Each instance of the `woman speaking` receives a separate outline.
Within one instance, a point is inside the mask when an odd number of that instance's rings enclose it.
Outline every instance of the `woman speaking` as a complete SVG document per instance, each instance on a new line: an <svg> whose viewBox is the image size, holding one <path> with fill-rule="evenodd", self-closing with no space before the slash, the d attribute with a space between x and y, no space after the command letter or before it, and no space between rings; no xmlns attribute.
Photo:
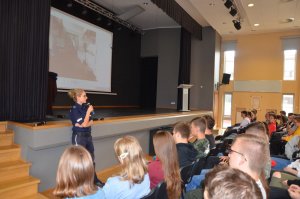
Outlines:
<svg viewBox="0 0 300 199"><path fill-rule="evenodd" d="M73 127L72 130L73 131L72 136L72 144L75 145L80 145L87 149L89 152L92 158L95 168L94 153L94 147L92 138L91 133L91 127L93 123L93 121L91 117L91 114L94 110L92 105L86 105L87 99L86 92L82 89L73 89L68 92L68 95L72 98L75 103L72 107L70 111L70 118L72 122ZM97 177L95 172L94 182L96 185L102 187L103 185L101 181L100 181Z"/></svg>

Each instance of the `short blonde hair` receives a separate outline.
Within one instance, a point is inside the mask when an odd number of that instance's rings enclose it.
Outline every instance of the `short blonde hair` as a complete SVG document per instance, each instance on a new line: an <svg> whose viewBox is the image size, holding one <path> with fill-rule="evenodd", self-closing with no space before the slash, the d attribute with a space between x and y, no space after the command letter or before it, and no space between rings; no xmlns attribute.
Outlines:
<svg viewBox="0 0 300 199"><path fill-rule="evenodd" d="M69 97L75 102L77 102L77 97L81 96L82 93L85 92L83 89L76 88L76 89L69 90L68 93Z"/></svg>
<svg viewBox="0 0 300 199"><path fill-rule="evenodd" d="M60 159L58 166L57 174L56 179L56 186L53 192L55 196L63 198L68 197L80 197L92 194L96 192L98 188L94 184L94 169L93 162L91 156L87 150L81 146L71 146L65 150Z"/></svg>
<svg viewBox="0 0 300 199"><path fill-rule="evenodd" d="M241 134L236 137L233 144L238 141L239 141L241 145L240 150L241 153L245 155L246 159L247 159L250 170L254 171L260 174L261 174L267 163L268 158L267 151L268 151L267 147L268 147L264 139L262 139L259 137L255 135L249 134Z"/></svg>
<svg viewBox="0 0 300 199"><path fill-rule="evenodd" d="M137 184L141 183L144 179L145 174L148 172L146 161L144 158L144 155L141 147L138 141L135 137L131 136L124 136L126 137L120 138L115 142L114 147L115 152L118 157L120 161L122 166L121 179L125 181L125 180L129 181L134 184Z"/></svg>

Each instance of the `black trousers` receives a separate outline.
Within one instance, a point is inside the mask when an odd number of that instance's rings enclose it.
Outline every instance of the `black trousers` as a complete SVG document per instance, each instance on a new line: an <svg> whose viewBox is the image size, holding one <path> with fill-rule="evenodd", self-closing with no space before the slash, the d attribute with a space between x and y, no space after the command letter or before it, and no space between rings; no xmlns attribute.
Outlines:
<svg viewBox="0 0 300 199"><path fill-rule="evenodd" d="M73 132L72 137L72 144L75 145L80 145L84 147L84 148L88 150L92 158L94 164L94 147L92 137L90 132L77 132L79 133ZM84 136L83 136L84 134L88 134Z"/></svg>
<svg viewBox="0 0 300 199"><path fill-rule="evenodd" d="M74 145L78 145L82 146L89 151L90 155L91 155L94 166L95 168L95 164L94 157L95 159L94 152L94 147L92 137L90 132L73 132L72 137L72 144ZM98 178L95 171L94 180L95 183L100 182L102 183Z"/></svg>

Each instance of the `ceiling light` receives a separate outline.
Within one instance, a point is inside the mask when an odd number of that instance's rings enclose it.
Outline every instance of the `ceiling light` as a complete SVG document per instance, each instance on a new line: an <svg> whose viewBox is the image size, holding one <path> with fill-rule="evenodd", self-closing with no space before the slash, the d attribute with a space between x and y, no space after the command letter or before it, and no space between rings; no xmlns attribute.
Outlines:
<svg viewBox="0 0 300 199"><path fill-rule="evenodd" d="M242 29L241 28L241 25L239 20L232 20L233 23L235 28L238 30Z"/></svg>
<svg viewBox="0 0 300 199"><path fill-rule="evenodd" d="M248 6L249 7L254 7L254 4L253 3L249 3Z"/></svg>
<svg viewBox="0 0 300 199"><path fill-rule="evenodd" d="M256 27L260 25L260 24L257 23L253 25Z"/></svg>
<svg viewBox="0 0 300 199"><path fill-rule="evenodd" d="M227 1L223 4L229 9L233 4L231 0L230 0L225 0Z"/></svg>
<svg viewBox="0 0 300 199"><path fill-rule="evenodd" d="M292 18L288 18L286 19L280 20L281 23L290 23L294 21L296 19Z"/></svg>
<svg viewBox="0 0 300 199"><path fill-rule="evenodd" d="M237 13L237 10L235 8L231 7L231 9L229 13L234 17Z"/></svg>
<svg viewBox="0 0 300 199"><path fill-rule="evenodd" d="M287 20L292 21L296 20L294 19L296 18L290 18Z"/></svg>

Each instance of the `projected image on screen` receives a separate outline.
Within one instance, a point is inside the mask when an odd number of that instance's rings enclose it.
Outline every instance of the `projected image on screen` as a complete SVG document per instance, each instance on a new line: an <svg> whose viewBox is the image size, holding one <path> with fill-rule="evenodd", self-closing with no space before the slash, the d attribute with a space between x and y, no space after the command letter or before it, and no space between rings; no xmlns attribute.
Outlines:
<svg viewBox="0 0 300 199"><path fill-rule="evenodd" d="M49 47L50 48L49 59L50 71L56 72L58 75L57 86L62 89L77 88L75 87L82 88L86 90L97 91L102 91L111 92L111 73L112 41L112 33L108 31L87 22L75 17L53 8L52 7L51 12Z"/></svg>

